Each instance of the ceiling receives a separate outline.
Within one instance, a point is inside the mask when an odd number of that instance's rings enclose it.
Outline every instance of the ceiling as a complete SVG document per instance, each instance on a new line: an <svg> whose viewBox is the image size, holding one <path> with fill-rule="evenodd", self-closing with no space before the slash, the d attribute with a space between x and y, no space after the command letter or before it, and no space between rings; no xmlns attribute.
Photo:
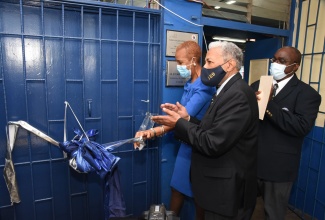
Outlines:
<svg viewBox="0 0 325 220"><path fill-rule="evenodd" d="M202 15L206 17L210 17L227 20L265 26L274 28L287 29L289 23L291 3L291 0L236 0L236 2L232 4L227 4L228 0L189 0L187 1L197 2L202 4ZM224 28L219 28L208 26L204 26L204 33L207 43L213 41L212 37L215 35L219 36L243 39L251 39L260 40L275 37L271 35L242 31L232 30ZM245 48L245 43L235 43L244 50ZM220 7L219 9L215 9L216 5Z"/></svg>
<svg viewBox="0 0 325 220"><path fill-rule="evenodd" d="M230 0L187 0L190 1L199 2L203 4L202 12L203 16L215 17L217 18L237 21L259 25L277 28L286 29L288 25L290 16L291 0L237 0L232 4L227 4ZM219 9L215 9L218 5Z"/></svg>

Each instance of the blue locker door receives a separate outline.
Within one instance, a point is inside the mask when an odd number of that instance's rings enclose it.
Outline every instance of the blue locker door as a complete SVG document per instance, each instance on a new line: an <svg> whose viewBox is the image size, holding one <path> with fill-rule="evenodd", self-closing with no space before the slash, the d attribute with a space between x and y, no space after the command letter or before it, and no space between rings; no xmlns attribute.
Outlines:
<svg viewBox="0 0 325 220"><path fill-rule="evenodd" d="M147 111L158 112L158 89L157 85L160 69L160 12L156 11L117 7L111 4L94 2L85 4L81 1L58 2L20 1L0 1L0 170L3 171L6 152L6 137L5 126L8 121L23 120L47 134L57 141L63 141L64 101L68 101L84 129L99 129L99 134L95 141L105 143L133 137L140 125ZM47 219L104 219L104 192L105 182L95 173L86 174L78 173L69 167L68 162L64 157L61 150L21 128L18 133L13 153L13 159L21 200L19 204L11 205L4 178L0 177L0 219ZM154 141L141 152L134 151L131 144L124 145L112 153L121 158L118 167L127 215L138 216L152 204L158 202L159 164L159 155L157 145ZM79 127L72 113L68 111L67 124L68 140L74 137L73 128Z"/></svg>

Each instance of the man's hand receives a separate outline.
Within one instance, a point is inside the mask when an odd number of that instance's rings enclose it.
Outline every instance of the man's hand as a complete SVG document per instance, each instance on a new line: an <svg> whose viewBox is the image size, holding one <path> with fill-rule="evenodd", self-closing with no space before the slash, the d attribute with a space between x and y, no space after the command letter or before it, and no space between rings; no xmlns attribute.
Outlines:
<svg viewBox="0 0 325 220"><path fill-rule="evenodd" d="M185 107L178 102L177 101L175 106L175 104L166 103L161 105L162 110L164 108L177 113L181 116L180 117L184 118L185 120L189 120L189 115Z"/></svg>
<svg viewBox="0 0 325 220"><path fill-rule="evenodd" d="M165 103L160 105L161 109L165 108L175 112L177 113L178 112L178 108L177 105L169 103Z"/></svg>
<svg viewBox="0 0 325 220"><path fill-rule="evenodd" d="M181 118L179 114L174 111L171 110L167 108L163 107L162 109L167 115L152 116L151 120L152 119L155 122L159 124L168 126L172 128L174 128L176 123L177 122L179 118Z"/></svg>
<svg viewBox="0 0 325 220"><path fill-rule="evenodd" d="M255 94L258 102L259 101L261 100L261 95L262 91L256 91Z"/></svg>

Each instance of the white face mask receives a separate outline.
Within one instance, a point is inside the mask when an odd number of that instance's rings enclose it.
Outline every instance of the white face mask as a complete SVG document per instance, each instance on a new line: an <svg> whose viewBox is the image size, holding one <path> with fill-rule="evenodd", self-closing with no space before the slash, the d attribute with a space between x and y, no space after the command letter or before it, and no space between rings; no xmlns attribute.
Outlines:
<svg viewBox="0 0 325 220"><path fill-rule="evenodd" d="M270 70L270 74L272 75L275 80L280 80L287 76L288 75L284 72L286 68L287 67L288 67L295 64L295 63L292 64L287 66L282 64L279 64L275 62L271 63L270 69L268 70Z"/></svg>

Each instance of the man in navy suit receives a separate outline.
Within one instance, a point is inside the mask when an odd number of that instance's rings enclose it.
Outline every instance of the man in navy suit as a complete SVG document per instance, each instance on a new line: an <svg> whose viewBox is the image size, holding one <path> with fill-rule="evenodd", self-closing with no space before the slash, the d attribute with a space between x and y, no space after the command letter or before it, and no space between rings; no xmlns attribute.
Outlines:
<svg viewBox="0 0 325 220"><path fill-rule="evenodd" d="M201 74L201 80L205 85L218 87L217 92L204 116L201 121L188 115L185 108L178 103L175 105L166 103L162 105L164 111L167 115L154 116L152 119L157 123L174 127L175 137L189 144L193 150L191 164L191 178L194 196L199 206L205 210L205 220L249 220L255 205L257 188L256 183L257 142L258 126L258 108L255 93L242 78L239 72L243 57L242 51L235 44L227 42L212 42L209 47Z"/></svg>
<svg viewBox="0 0 325 220"><path fill-rule="evenodd" d="M296 48L290 47L284 47L279 49L271 60L270 73L273 77L275 86L270 95L264 120L260 120L258 146L258 190L264 201L264 205L265 215L267 220L284 220L292 185L297 176L300 160L302 143L304 138L310 131L313 127L318 111L321 100L321 96L311 87L298 79L295 73L299 67L301 60L301 53ZM258 95L259 80L251 85Z"/></svg>

